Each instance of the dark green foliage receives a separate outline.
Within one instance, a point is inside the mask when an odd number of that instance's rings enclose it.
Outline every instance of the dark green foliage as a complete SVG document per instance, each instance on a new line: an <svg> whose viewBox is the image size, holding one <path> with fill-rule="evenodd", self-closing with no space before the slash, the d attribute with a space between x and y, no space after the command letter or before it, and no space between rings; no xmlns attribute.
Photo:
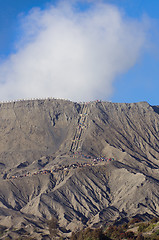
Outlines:
<svg viewBox="0 0 159 240"><path fill-rule="evenodd" d="M109 238L103 234L102 230L98 228L99 229L94 229L89 228L85 229L75 233L72 233L72 235L70 239L73 240L109 240Z"/></svg>
<svg viewBox="0 0 159 240"><path fill-rule="evenodd" d="M57 235L59 227L58 221L55 217L51 217L53 218L49 221L48 220L48 225L51 238L52 237L58 236Z"/></svg>
<svg viewBox="0 0 159 240"><path fill-rule="evenodd" d="M151 223L140 223L139 227L138 228L139 233L140 232L144 232L146 229L146 227L147 229L150 224Z"/></svg>
<svg viewBox="0 0 159 240"><path fill-rule="evenodd" d="M126 240L126 239L131 240L159 240L159 230L157 230L151 234L146 233L152 230L154 231L154 226L157 226L158 220L158 218L155 218L148 222L140 222L140 219L136 218L135 218L128 222L130 223L125 223L121 225L114 225L107 227L107 229L103 231L101 228L93 229L90 228L84 229L75 233L72 233L70 240L123 240L121 239ZM134 227L134 226L138 226L138 233L131 231L131 228L129 231L129 226Z"/></svg>
<svg viewBox="0 0 159 240"><path fill-rule="evenodd" d="M108 236L111 239L136 239L134 232L130 231L126 231L128 230L124 227L126 226L124 225L120 226L111 226L107 229L105 233L107 237Z"/></svg>
<svg viewBox="0 0 159 240"><path fill-rule="evenodd" d="M124 223L121 227L125 230L128 229L128 225L129 227L128 223Z"/></svg>
<svg viewBox="0 0 159 240"><path fill-rule="evenodd" d="M54 216L49 222L48 220L48 225L50 233L50 237L49 235L44 235L43 234L42 239L50 239L57 239L62 240L66 239L75 240L124 240L159 240L159 235L158 222L159 224L158 218L155 218L148 222L140 222L139 224L139 219L133 219L127 223L125 223L121 225L114 225L108 226L104 231L102 228L98 228L94 229L88 227L88 228L72 233L72 236L69 238L64 238L58 234L62 231L64 233L69 233L70 231L66 229L59 227L58 221ZM22 229L12 231L20 234L19 238L16 239L18 240L38 240L35 238L31 237L31 235L26 232L24 228L20 228ZM0 226L0 232L4 234L7 230L6 227ZM134 227L138 227L138 232L135 231L133 232ZM4 240L11 239L6 237Z"/></svg>
<svg viewBox="0 0 159 240"><path fill-rule="evenodd" d="M157 223L159 220L159 218L155 217L151 220L151 223Z"/></svg>
<svg viewBox="0 0 159 240"><path fill-rule="evenodd" d="M6 229L8 229L4 226L0 225L0 236L2 236L5 232Z"/></svg>
<svg viewBox="0 0 159 240"><path fill-rule="evenodd" d="M128 239L134 239L135 235L134 236L134 232L130 231L126 232L125 233L125 238Z"/></svg>
<svg viewBox="0 0 159 240"><path fill-rule="evenodd" d="M159 235L159 228L155 233L158 237Z"/></svg>
<svg viewBox="0 0 159 240"><path fill-rule="evenodd" d="M151 236L151 240L159 240L159 230L158 230L154 232Z"/></svg>
<svg viewBox="0 0 159 240"><path fill-rule="evenodd" d="M144 235L143 237L142 233L139 233L137 236L136 240L144 240Z"/></svg>

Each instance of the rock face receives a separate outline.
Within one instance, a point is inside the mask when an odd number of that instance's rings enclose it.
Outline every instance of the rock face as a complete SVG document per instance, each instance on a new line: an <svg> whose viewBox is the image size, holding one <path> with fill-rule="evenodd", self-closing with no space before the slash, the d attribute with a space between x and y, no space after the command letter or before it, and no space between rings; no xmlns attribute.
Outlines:
<svg viewBox="0 0 159 240"><path fill-rule="evenodd" d="M159 216L159 106L151 106L146 102L127 104L104 102L76 103L63 100L49 99L45 100L35 100L6 103L0 103L0 220L0 224L9 228L24 228L26 232L35 235L38 239L42 239L42 233L48 235L48 230L45 222L53 217L58 219L61 234L68 235L73 230L86 226L99 226L108 222L125 218L129 218L139 215L143 217ZM41 229L38 238L35 234L35 228ZM14 238L14 233L10 230L10 236Z"/></svg>

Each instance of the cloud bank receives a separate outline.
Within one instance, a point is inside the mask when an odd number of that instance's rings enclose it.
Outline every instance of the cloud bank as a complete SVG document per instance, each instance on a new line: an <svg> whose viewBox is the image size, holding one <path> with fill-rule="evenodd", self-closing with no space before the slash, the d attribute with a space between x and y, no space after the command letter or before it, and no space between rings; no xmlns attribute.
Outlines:
<svg viewBox="0 0 159 240"><path fill-rule="evenodd" d="M26 98L35 98L52 97L69 99L75 101L86 101L98 99L108 100L113 93L113 82L117 76L129 70L137 61L146 45L146 37L147 31L145 21L126 18L122 12L115 6L102 3L91 4L87 10L81 11L74 7L73 4L65 3L52 6L45 10L37 9L32 9L27 16L22 18L22 26L21 37L17 44L17 48L16 53L9 56L7 60L0 65L0 100L6 100Z"/></svg>

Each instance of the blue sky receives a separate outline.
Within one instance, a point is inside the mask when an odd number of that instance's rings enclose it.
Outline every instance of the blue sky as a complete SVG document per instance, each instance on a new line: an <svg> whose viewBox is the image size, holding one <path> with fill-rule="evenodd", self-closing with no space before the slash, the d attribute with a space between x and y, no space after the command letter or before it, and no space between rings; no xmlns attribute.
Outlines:
<svg viewBox="0 0 159 240"><path fill-rule="evenodd" d="M31 47L35 49L40 40L35 41L41 33L38 29L42 27L37 20L29 20L39 16L43 19L42 24L46 21L46 14L50 20L55 22L55 28L59 21L60 15L60 11L64 11L60 18L63 18L62 27L67 20L72 21L75 27L76 13L80 19L80 25L84 24L79 16L80 12L85 12L88 26L89 20L89 16L92 16L89 10L93 4L96 9L96 1L76 1L76 10L71 10L72 19L66 17L66 13L63 9L67 1L63 1L62 6L58 7L59 1L55 0L48 1L44 0L6 0L4 1L0 0L0 58L2 77L0 78L0 95L2 96L0 100L4 100L39 97L56 97L69 98L75 101L79 91L80 93L76 101L87 100L94 100L97 98L104 100L110 100L114 102L130 102L147 101L152 105L159 105L158 89L159 87L159 0L113 0L97 1L108 5L112 7L115 6L121 18L121 24L125 30L124 20L128 26L129 21L133 22L132 34L130 43L135 42L127 49L122 46L124 52L126 50L132 59L129 64L120 66L113 69L111 65L111 72L107 75L100 66L107 59L97 53L94 57L98 56L102 60L98 67L98 60L91 63L89 58L85 64L85 69L88 62L88 70L81 70L81 83L79 78L76 85L72 80L69 84L68 94L65 94L67 82L62 82L56 90L56 86L63 76L55 81L53 76L57 76L50 66L49 80L46 80L46 83L39 80L39 89L40 95L38 95L38 89L34 91L37 84L35 70L28 77L25 82L19 82L26 74L23 70L23 65L17 64L24 59L24 66L28 66L26 59L31 50L27 51ZM126 60L126 53L124 56L121 52L112 59L113 64L118 64L120 57ZM91 46L96 46L97 52L99 46L95 41L102 41L101 50L105 48L103 39L96 38ZM99 75L103 80L99 84L103 87L98 89L98 85L94 83L98 80L98 71L103 71L103 74ZM76 31L73 27L68 38L67 32L64 36L68 42L70 37ZM59 17L57 21L51 16L55 13L56 7L58 10ZM82 62L82 56L79 61L79 56L74 56L70 51L70 55L74 59L78 59L78 64ZM59 65L56 65L56 68L62 69L64 62L59 61ZM67 78L75 79L76 73L70 73ZM67 69L76 69L77 66L70 63ZM65 55L59 53L54 51L52 55L56 54L65 59ZM73 94L70 90L71 87L77 89L77 93ZM52 35L48 29L48 38L54 37L57 32ZM29 29L35 24L38 28L32 28L33 33L30 34ZM40 9L31 14L30 10L37 7ZM80 47L79 53L77 52L80 56L85 44ZM44 56L46 51L39 53L39 58ZM72 36L67 46L72 47ZM12 80L10 76L19 71L19 72ZM137 35L137 31L143 31L143 35ZM92 83L89 78L96 75ZM104 75L106 79L111 79L106 83L104 82ZM133 47L136 54L131 56ZM98 28L96 32L89 32L93 35L98 33ZM139 37L140 39L138 46L135 45ZM82 41L86 41L90 38L83 40L83 36L80 35ZM49 10L53 6L54 8L50 14ZM80 75L80 69L77 69L77 74ZM28 82L28 89L32 90L27 92L27 80ZM93 10L95 15L99 13L97 11ZM39 31L36 36L33 31ZM112 64L108 62L105 68ZM115 9L112 16L116 16ZM33 80L30 84L29 80L31 77ZM50 25L45 27L51 30ZM133 33L136 38L136 42L133 38ZM105 39L107 42L107 35L104 35ZM47 38L45 46L49 43ZM96 67L92 68L93 66L97 66L97 71L95 72ZM88 84L84 84L87 80L88 75ZM93 75L89 74L92 69ZM48 50L48 58L52 59L49 55ZM110 13L113 8L109 8ZM28 43L28 38L32 45ZM66 69L63 70L65 76ZM86 55L87 51L84 54L86 60ZM10 71L9 76L6 72ZM25 54L22 48L22 46L25 50ZM37 55L39 50L35 51ZM43 77L46 78L46 72ZM81 25L79 29L81 33ZM60 50L65 52L65 49ZM53 88L52 92L49 90ZM135 26L137 30L134 30ZM2 90L4 94L1 94ZM87 94L88 98L85 97Z"/></svg>

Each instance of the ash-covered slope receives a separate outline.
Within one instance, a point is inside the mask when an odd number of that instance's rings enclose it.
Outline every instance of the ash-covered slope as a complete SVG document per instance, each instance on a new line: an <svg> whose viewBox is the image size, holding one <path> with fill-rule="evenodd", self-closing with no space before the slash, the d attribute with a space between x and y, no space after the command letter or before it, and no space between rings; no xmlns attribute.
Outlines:
<svg viewBox="0 0 159 240"><path fill-rule="evenodd" d="M41 229L38 239L48 231L44 222L54 216L58 219L59 223L66 235L76 228L88 225L96 226L121 218L130 218L139 214L143 216L159 215L159 140L159 111L157 106L153 107L146 102L127 104L105 102L75 103L69 101L50 99L44 100L24 101L8 103L1 103L0 108L0 167L1 171L0 194L0 224L10 228L13 224L15 228L25 227L25 231L32 233L34 228ZM30 228L26 229L29 223Z"/></svg>
<svg viewBox="0 0 159 240"><path fill-rule="evenodd" d="M91 104L89 108L90 113L88 117L89 119L89 133L86 137L84 141L91 144L86 144L86 150L94 153L95 154L105 154L107 151L108 145L116 148L124 152L126 152L140 161L141 160L149 160L148 162L158 159L159 149L159 120L159 115L153 110L155 109L145 102L129 104L125 104L113 103L106 102L102 103Z"/></svg>
<svg viewBox="0 0 159 240"><path fill-rule="evenodd" d="M159 116L157 112L158 107L152 107L146 102L128 104L124 104L105 102L93 102L86 104L79 104L68 101L60 100L49 100L19 101L21 102L4 103L0 105L0 163L13 166L24 161L32 162L42 156L63 153L68 153L71 149L71 145L75 137L80 143L72 150L76 151L79 150L91 153L97 156L107 153L108 145L128 153L139 160L147 160L151 161L158 159L159 147L158 141L159 139ZM82 129L81 134L76 133L79 127L79 122Z"/></svg>
<svg viewBox="0 0 159 240"><path fill-rule="evenodd" d="M7 166L13 167L17 164L27 161L31 163L35 160L44 155L54 154L61 149L67 148L67 140L72 139L72 136L74 128L74 124L77 120L78 114L80 110L80 105L75 104L68 101L58 100L38 100L36 101L24 101L8 103L4 103L0 105L0 159L1 165L5 164Z"/></svg>

